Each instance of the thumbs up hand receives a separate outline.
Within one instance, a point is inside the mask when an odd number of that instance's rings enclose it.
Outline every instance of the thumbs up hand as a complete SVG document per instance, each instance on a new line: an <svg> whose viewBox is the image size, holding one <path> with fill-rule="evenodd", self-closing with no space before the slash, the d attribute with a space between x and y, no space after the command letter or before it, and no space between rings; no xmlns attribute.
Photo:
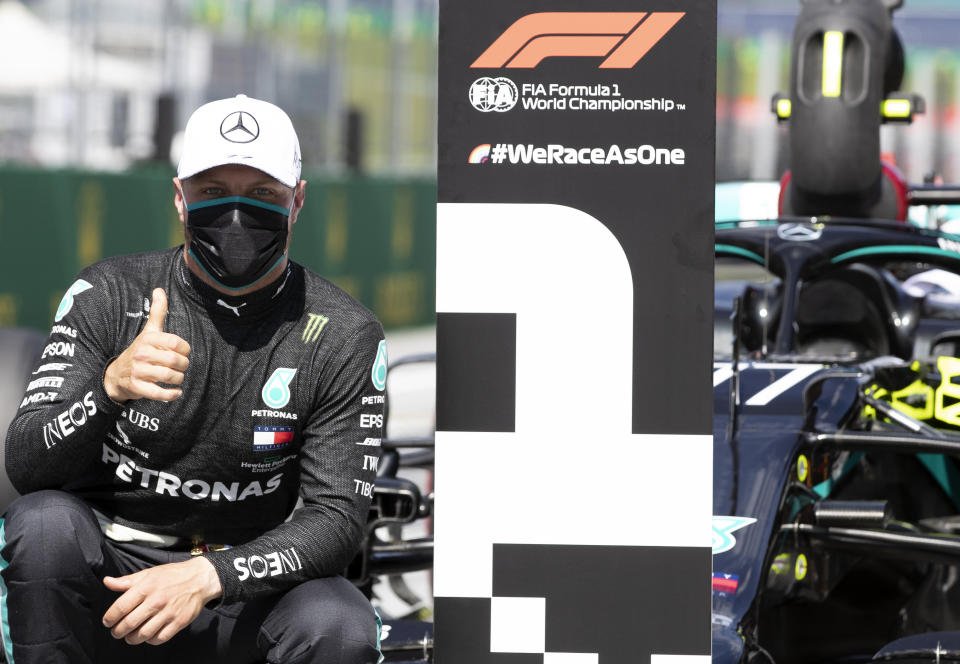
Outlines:
<svg viewBox="0 0 960 664"><path fill-rule="evenodd" d="M130 400L144 398L161 401L171 401L182 395L182 389L161 387L160 383L170 385L181 385L189 362L190 345L177 335L164 332L163 328L168 309L166 295L163 289L157 287L153 292L149 317L143 329L130 345L108 366L104 374L104 387L109 397L118 404Z"/></svg>
<svg viewBox="0 0 960 664"><path fill-rule="evenodd" d="M146 331L162 332L168 308L165 291L161 288L155 288L152 293L152 299L150 311L147 321L141 334Z"/></svg>

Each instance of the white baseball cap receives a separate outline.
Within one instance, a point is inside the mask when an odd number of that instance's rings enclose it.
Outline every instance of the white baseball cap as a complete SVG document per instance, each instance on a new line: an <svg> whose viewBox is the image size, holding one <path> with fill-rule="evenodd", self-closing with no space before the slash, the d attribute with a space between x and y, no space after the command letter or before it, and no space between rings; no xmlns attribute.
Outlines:
<svg viewBox="0 0 960 664"><path fill-rule="evenodd" d="M177 172L179 178L184 179L210 168L226 164L242 164L256 168L288 186L295 187L300 178L301 158L299 142L291 121L285 112L273 104L240 94L235 97L207 103L196 109L188 120L183 136L182 151Z"/></svg>

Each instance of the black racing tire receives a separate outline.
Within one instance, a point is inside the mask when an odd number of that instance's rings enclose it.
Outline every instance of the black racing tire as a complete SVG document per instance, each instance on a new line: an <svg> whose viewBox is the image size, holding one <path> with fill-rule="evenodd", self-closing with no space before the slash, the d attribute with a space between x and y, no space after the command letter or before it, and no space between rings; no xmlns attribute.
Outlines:
<svg viewBox="0 0 960 664"><path fill-rule="evenodd" d="M5 471L5 443L8 427L20 404L31 372L40 358L46 337L41 333L31 329L19 328L0 328L0 512L4 511L7 505L20 495L13 487Z"/></svg>

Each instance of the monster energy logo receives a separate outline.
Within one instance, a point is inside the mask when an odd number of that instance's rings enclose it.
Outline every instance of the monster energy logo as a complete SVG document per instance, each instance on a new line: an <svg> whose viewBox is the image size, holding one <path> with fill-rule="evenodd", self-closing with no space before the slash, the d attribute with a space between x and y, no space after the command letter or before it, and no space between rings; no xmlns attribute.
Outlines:
<svg viewBox="0 0 960 664"><path fill-rule="evenodd" d="M328 317L322 315L312 314L308 314L309 318L308 322L302 335L302 339L306 344L316 340L325 326L329 321Z"/></svg>

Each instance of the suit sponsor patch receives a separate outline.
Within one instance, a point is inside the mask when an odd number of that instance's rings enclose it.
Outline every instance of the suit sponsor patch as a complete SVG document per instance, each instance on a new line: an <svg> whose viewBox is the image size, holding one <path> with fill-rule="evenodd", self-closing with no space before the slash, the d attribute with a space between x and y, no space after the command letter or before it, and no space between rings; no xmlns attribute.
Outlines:
<svg viewBox="0 0 960 664"><path fill-rule="evenodd" d="M290 444L293 440L293 427L287 426L255 426L253 434L253 449L256 451L266 451L280 449Z"/></svg>

